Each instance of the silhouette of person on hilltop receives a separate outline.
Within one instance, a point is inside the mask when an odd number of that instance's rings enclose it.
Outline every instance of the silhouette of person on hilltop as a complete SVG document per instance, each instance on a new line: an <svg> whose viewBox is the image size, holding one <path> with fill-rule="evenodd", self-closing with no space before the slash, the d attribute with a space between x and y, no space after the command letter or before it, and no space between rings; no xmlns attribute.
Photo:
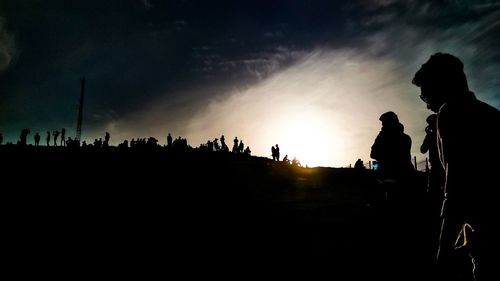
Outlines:
<svg viewBox="0 0 500 281"><path fill-rule="evenodd" d="M354 168L357 170L361 170L365 169L363 162L359 157L355 163Z"/></svg>
<svg viewBox="0 0 500 281"><path fill-rule="evenodd" d="M271 147L272 155L273 160L275 161L279 161L279 147L277 143L276 145Z"/></svg>
<svg viewBox="0 0 500 281"><path fill-rule="evenodd" d="M287 164L290 164L290 160L288 159L288 155L285 155L282 161Z"/></svg>
<svg viewBox="0 0 500 281"><path fill-rule="evenodd" d="M229 150L227 144L225 143L225 139L224 135L221 135L220 139L221 143L221 150L225 152L229 152L227 151Z"/></svg>
<svg viewBox="0 0 500 281"><path fill-rule="evenodd" d="M66 129L64 128L62 128L61 133L61 141L60 145L62 146L66 146L66 136L65 138Z"/></svg>
<svg viewBox="0 0 500 281"><path fill-rule="evenodd" d="M25 146L27 143L27 137L30 133L30 130L28 129L24 129L21 131L20 138L20 145Z"/></svg>
<svg viewBox="0 0 500 281"><path fill-rule="evenodd" d="M106 148L110 146L109 145L110 136L109 132L106 132L105 135L103 146L104 147Z"/></svg>
<svg viewBox="0 0 500 281"><path fill-rule="evenodd" d="M3 143L3 136L1 132L0 134L0 145L4 144Z"/></svg>
<svg viewBox="0 0 500 281"><path fill-rule="evenodd" d="M40 136L38 132L34 135L34 138L35 146L39 146L40 138Z"/></svg>
<svg viewBox="0 0 500 281"><path fill-rule="evenodd" d="M50 146L50 140L51 136L50 131L47 131L46 142L46 146Z"/></svg>
<svg viewBox="0 0 500 281"><path fill-rule="evenodd" d="M235 137L233 141L233 145L232 152L234 153L238 153L238 147L239 141L237 137Z"/></svg>
<svg viewBox="0 0 500 281"><path fill-rule="evenodd" d="M171 149L173 144L173 139L170 133L168 133L167 140L167 148Z"/></svg>
<svg viewBox="0 0 500 281"><path fill-rule="evenodd" d="M59 134L60 134L58 130L54 131L53 134L54 146L57 146L57 141Z"/></svg>
<svg viewBox="0 0 500 281"><path fill-rule="evenodd" d="M500 185L498 175L500 168L500 113L497 109L477 99L474 93L469 90L463 64L459 58L447 53L436 53L431 56L416 73L411 82L422 90L420 97L431 111L437 113L437 132L439 156L445 172L444 198L441 211L442 224L437 259L437 265L444 278L456 278L458 270L464 267L459 264L460 256L469 257L474 280L498 280L498 270L500 249L498 241L500 233L497 223L498 219L498 199L494 194Z"/></svg>

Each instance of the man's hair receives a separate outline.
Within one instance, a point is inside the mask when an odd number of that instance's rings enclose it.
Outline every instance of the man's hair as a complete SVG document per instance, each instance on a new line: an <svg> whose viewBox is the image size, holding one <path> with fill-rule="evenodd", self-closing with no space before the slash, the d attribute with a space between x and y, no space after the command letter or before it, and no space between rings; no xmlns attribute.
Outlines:
<svg viewBox="0 0 500 281"><path fill-rule="evenodd" d="M440 88L446 88L453 91L466 92L469 90L465 73L463 72L464 67L462 62L459 58L447 53L435 53L430 58L416 73L412 81L413 84L419 87L423 85L434 85Z"/></svg>

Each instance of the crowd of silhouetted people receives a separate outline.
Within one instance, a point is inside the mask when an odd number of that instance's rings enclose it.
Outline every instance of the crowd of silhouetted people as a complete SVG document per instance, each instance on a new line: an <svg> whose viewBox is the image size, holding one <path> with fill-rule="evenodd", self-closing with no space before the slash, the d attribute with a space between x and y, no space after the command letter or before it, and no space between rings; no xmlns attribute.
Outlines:
<svg viewBox="0 0 500 281"><path fill-rule="evenodd" d="M180 136L174 139L170 133L168 133L165 145L161 145L158 139L154 137L142 138L133 138L130 140L124 140L115 147L110 144L111 136L109 132L105 132L104 138L95 138L93 142L81 141L76 138L66 137L66 129L62 128L61 130L47 131L45 147L55 147L73 149L96 150L105 150L111 147L121 150L154 150L163 149L167 151L182 152L197 150L205 152L223 152L251 156L252 151L249 146L244 144L243 140L236 136L233 140L233 145L231 151L226 143L224 135L206 142L195 148L189 145L187 139ZM10 143L4 144L8 146L28 147L32 146L39 147L41 137L38 131L33 137L33 144L28 144L28 137L31 133L30 129L25 128L21 131L19 139L16 144ZM280 149L278 144L272 146L272 161L280 162L294 166L301 166L300 161L295 157L290 161L287 155L280 161ZM3 145L4 139L2 133L0 133L0 145Z"/></svg>
<svg viewBox="0 0 500 281"><path fill-rule="evenodd" d="M187 139L180 136L174 139L170 133L168 133L165 145L161 145L158 139L154 137L142 138L133 138L130 140L124 140L115 147L121 150L151 150L164 149L168 151L183 152L191 150L198 150L206 152L224 152L251 156L251 150L249 146L245 146L244 142L235 137L233 141L234 144L231 152L225 141L224 134L219 138L208 140L206 144L201 144L198 148L194 148L188 144ZM53 131L47 131L46 140L46 147L66 147L72 149L83 148L81 149L104 150L112 147L110 143L111 136L109 132L105 132L104 138L95 138L93 142L81 141L76 138L66 137L66 129L62 127L61 131L57 130ZM23 147L33 146L37 147L40 146L41 135L37 131L33 137L33 145L28 144L28 137L31 133L30 129L22 129L19 139L16 144L10 143L6 143L5 145ZM2 133L0 133L0 145L4 145L4 141Z"/></svg>

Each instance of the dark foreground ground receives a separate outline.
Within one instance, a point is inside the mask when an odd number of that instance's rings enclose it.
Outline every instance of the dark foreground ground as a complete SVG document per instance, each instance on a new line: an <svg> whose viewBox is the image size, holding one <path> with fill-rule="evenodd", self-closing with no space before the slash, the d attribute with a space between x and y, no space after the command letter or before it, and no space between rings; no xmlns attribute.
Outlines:
<svg viewBox="0 0 500 281"><path fill-rule="evenodd" d="M101 278L131 277L145 279L153 276L191 279L195 277L243 279L251 276L264 279L275 277L283 278L306 273L309 279L319 279L312 276L338 280L432 280L431 265L435 238L432 229L435 209L425 192L425 174L417 174L411 185L403 187L394 200L386 200L384 190L377 182L373 171L329 168L294 168L268 159L229 154L193 152L185 153L122 151L78 151L6 148L0 146L3 212L2 241L8 262L5 266L21 277L27 274L72 279L80 277Z"/></svg>

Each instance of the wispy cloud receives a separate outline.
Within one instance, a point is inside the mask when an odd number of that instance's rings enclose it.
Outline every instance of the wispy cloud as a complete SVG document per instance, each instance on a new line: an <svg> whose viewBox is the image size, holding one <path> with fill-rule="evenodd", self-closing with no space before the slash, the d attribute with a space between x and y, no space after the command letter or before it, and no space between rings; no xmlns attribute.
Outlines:
<svg viewBox="0 0 500 281"><path fill-rule="evenodd" d="M151 0L141 0L143 5L146 10L148 10L152 8L153 6L150 1Z"/></svg>
<svg viewBox="0 0 500 281"><path fill-rule="evenodd" d="M5 27L5 19L1 17L0 18L0 71L5 69L11 64L13 55L15 50L15 43L13 35L9 34Z"/></svg>

